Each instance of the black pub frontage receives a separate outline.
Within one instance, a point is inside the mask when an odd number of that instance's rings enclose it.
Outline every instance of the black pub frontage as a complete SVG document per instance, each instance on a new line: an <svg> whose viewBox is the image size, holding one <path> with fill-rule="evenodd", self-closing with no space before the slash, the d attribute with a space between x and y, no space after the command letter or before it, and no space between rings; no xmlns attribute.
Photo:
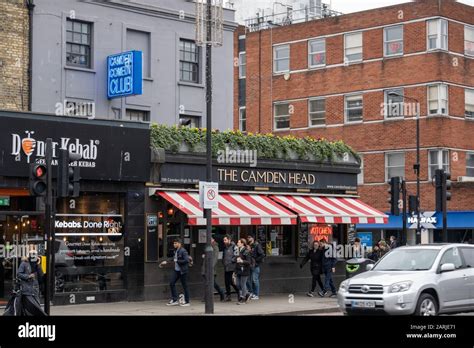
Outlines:
<svg viewBox="0 0 474 348"><path fill-rule="evenodd" d="M252 234L263 247L266 257L261 269L260 280L261 293L291 293L308 291L310 274L308 269L300 269L299 264L308 251L313 240L327 239L330 243L345 244L354 236L354 225L361 222L386 223L388 217L359 200L357 194L357 175L360 171L358 160L351 156L337 156L334 161L268 160L259 159L254 165L225 163L217 157L213 161L213 181L219 184L218 208L213 210L213 234L222 253L224 235L231 235L234 241ZM148 199L146 203L145 272L145 300L151 300L169 298L169 286L170 264L164 268L157 267L160 262L173 256L173 240L178 237L184 241L184 245L194 260L189 279L191 297L203 297L203 280L201 274L202 258L206 240L205 220L199 202L199 181L206 181L205 154L172 152L154 149L152 155L151 181L148 185ZM343 263L339 261L335 279L339 283L345 275ZM217 267L218 283L224 285L224 275L222 264L218 261Z"/></svg>
<svg viewBox="0 0 474 348"><path fill-rule="evenodd" d="M148 179L150 162L150 132L148 123L96 120L39 114L0 111L0 246L0 304L9 298L23 246L36 249L40 255L45 252L44 213L44 198L30 196L28 188L30 164L44 162L46 138L51 138L53 142L53 179L55 180L59 148L81 155L81 159L70 165L80 167L80 197L57 200L55 227L55 286L54 305L143 299L144 265L143 261L145 220L145 183ZM45 271L45 261L41 264Z"/></svg>

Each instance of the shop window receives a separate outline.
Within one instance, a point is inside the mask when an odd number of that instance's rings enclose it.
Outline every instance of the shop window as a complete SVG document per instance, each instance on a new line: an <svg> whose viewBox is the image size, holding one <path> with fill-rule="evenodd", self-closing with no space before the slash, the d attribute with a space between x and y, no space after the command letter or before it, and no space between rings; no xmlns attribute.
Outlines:
<svg viewBox="0 0 474 348"><path fill-rule="evenodd" d="M345 62L349 63L362 61L363 55L363 38L362 33L355 33L351 34L345 34Z"/></svg>
<svg viewBox="0 0 474 348"><path fill-rule="evenodd" d="M287 43L287 45L280 45L273 48L273 65L274 73L279 73L288 72L290 69L290 47Z"/></svg>
<svg viewBox="0 0 474 348"><path fill-rule="evenodd" d="M290 127L290 107L288 103L284 103L280 104L275 104L274 109L274 128L275 130L282 129L289 129Z"/></svg>
<svg viewBox="0 0 474 348"><path fill-rule="evenodd" d="M246 77L246 52L240 52L239 55L239 79L242 79Z"/></svg>
<svg viewBox="0 0 474 348"><path fill-rule="evenodd" d="M179 45L179 58L180 80L184 82L199 83L200 57L200 50L194 41L188 40L180 40Z"/></svg>
<svg viewBox="0 0 474 348"><path fill-rule="evenodd" d="M314 100L310 100L309 103L309 114L310 126L321 126L326 124L326 108L325 99L316 99Z"/></svg>
<svg viewBox="0 0 474 348"><path fill-rule="evenodd" d="M266 231L265 240L264 249L267 256L289 256L294 255L294 237L295 233L291 226L267 226ZM257 240L262 240L261 235Z"/></svg>
<svg viewBox="0 0 474 348"><path fill-rule="evenodd" d="M465 89L465 117L468 118L474 119L474 89Z"/></svg>
<svg viewBox="0 0 474 348"><path fill-rule="evenodd" d="M242 107L240 108L239 109L239 127L240 131L245 132L246 132L247 129L246 124L247 126L246 113L246 107Z"/></svg>
<svg viewBox="0 0 474 348"><path fill-rule="evenodd" d="M466 154L466 175L470 177L474 177L474 152L472 152Z"/></svg>
<svg viewBox="0 0 474 348"><path fill-rule="evenodd" d="M308 49L309 53L309 67L312 68L318 67L325 66L326 62L326 46L325 39L316 39L318 40L313 40L309 41L309 45Z"/></svg>
<svg viewBox="0 0 474 348"><path fill-rule="evenodd" d="M429 115L447 115L448 111L448 86L444 84L438 84L434 85L428 86L428 105Z"/></svg>
<svg viewBox="0 0 474 348"><path fill-rule="evenodd" d="M363 96L364 95L361 94L357 95L345 96L345 113L346 123L357 122L359 122L363 120Z"/></svg>
<svg viewBox="0 0 474 348"><path fill-rule="evenodd" d="M127 109L126 112L126 120L136 121L149 122L150 120L150 113L149 111L139 110Z"/></svg>
<svg viewBox="0 0 474 348"><path fill-rule="evenodd" d="M387 90L384 92L385 100L385 106L384 111L386 119L404 117L404 92L403 88L398 88L396 89Z"/></svg>
<svg viewBox="0 0 474 348"><path fill-rule="evenodd" d="M438 49L447 50L448 44L448 22L443 19L436 19L427 21L427 37L428 43L427 41L428 50L433 50Z"/></svg>
<svg viewBox="0 0 474 348"><path fill-rule="evenodd" d="M438 169L443 169L447 172L451 171L450 170L449 159L449 150L430 150L429 153L429 178L432 178L435 174L435 170Z"/></svg>
<svg viewBox="0 0 474 348"><path fill-rule="evenodd" d="M403 25L396 26L390 27L384 29L384 56L388 57L389 56L403 55L404 42L403 39Z"/></svg>
<svg viewBox="0 0 474 348"><path fill-rule="evenodd" d="M386 174L386 181L388 181L394 177L400 177L405 178L405 152L396 152L394 153L386 153L386 166L385 170Z"/></svg>
<svg viewBox="0 0 474 348"><path fill-rule="evenodd" d="M66 25L66 65L87 68L91 68L91 36L92 24L86 22L68 19L67 18Z"/></svg>
<svg viewBox="0 0 474 348"><path fill-rule="evenodd" d="M465 25L465 30L464 38L465 42L465 54L470 56L474 56L474 27Z"/></svg>

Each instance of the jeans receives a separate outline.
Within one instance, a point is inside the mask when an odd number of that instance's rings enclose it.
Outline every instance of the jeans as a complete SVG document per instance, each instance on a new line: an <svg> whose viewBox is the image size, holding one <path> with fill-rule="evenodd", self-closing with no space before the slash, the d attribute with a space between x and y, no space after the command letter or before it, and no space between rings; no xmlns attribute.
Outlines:
<svg viewBox="0 0 474 348"><path fill-rule="evenodd" d="M324 286L322 282L320 274L319 273L317 274L313 274L312 277L312 281L311 290L309 291L314 292L318 284L322 291L323 289L324 291Z"/></svg>
<svg viewBox="0 0 474 348"><path fill-rule="evenodd" d="M248 291L256 296L259 296L259 292L260 288L259 284L260 268L261 267L257 266L252 270L251 269L251 273L248 279L247 284Z"/></svg>
<svg viewBox="0 0 474 348"><path fill-rule="evenodd" d="M331 293L336 293L337 291L333 281L332 274L332 269L326 269L324 270L325 278L324 287L324 291L329 291L329 289L333 292Z"/></svg>
<svg viewBox="0 0 474 348"><path fill-rule="evenodd" d="M178 295L176 289L176 283L179 279L180 280L184 291L185 301L187 303L189 303L189 292L187 282L187 274L183 274L182 275L180 271L173 271L172 278L170 282L170 286L171 290L172 298L173 301L178 301Z"/></svg>
<svg viewBox="0 0 474 348"><path fill-rule="evenodd" d="M233 287L237 294L239 294L239 290L236 286L232 281L233 271L229 271L231 272L225 272L225 284L226 294L227 296L231 296L231 286Z"/></svg>
<svg viewBox="0 0 474 348"><path fill-rule="evenodd" d="M247 282L248 276L237 275L237 286L239 290L239 298L241 298L245 299L248 293L247 288Z"/></svg>

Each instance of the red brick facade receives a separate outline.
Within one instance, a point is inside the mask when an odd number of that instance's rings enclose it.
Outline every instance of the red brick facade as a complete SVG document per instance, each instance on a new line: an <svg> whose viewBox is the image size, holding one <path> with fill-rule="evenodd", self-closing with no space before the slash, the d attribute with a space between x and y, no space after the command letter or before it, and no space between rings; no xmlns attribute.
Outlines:
<svg viewBox="0 0 474 348"><path fill-rule="evenodd" d="M246 69L246 88L245 103L247 119L247 131L285 135L323 137L333 140L342 139L364 156L364 184L358 189L364 200L383 211L388 211L385 157L387 152L405 151L405 173L410 194L415 194L415 175L412 169L416 159L416 142L415 113L403 118L387 120L382 111L385 90L402 86L407 103L412 97L420 101L422 210L434 210L434 190L428 177L428 150L447 149L450 155L450 169L454 183L452 192L453 198L448 204L449 210L474 210L474 183L457 182L458 177L466 176L466 154L474 151L474 121L465 118L465 89L474 89L474 58L464 53L464 26L474 25L474 7L458 3L453 0L419 0L414 2L341 16L321 19L299 24L245 33ZM448 22L448 46L446 50L427 51L427 19L445 18ZM448 110L445 116L428 116L428 84L441 83L448 86ZM359 31L363 32L363 62L344 65L344 34ZM384 27L403 24L403 55L395 57L384 57ZM308 69L308 41L315 38L325 38L326 48L326 67L315 69ZM348 124L345 119L345 94L363 93L363 122ZM273 74L273 45L290 44L290 71L286 74ZM308 100L316 97L324 97L326 102L325 112L326 126L309 127ZM273 129L273 106L275 102L288 102L294 110L290 117L290 129L282 130ZM235 104L236 109L234 126L238 128L238 88L236 88ZM238 68L236 68L236 87L238 87ZM236 35L236 39L244 33L240 30ZM238 45L236 44L236 57L238 57Z"/></svg>

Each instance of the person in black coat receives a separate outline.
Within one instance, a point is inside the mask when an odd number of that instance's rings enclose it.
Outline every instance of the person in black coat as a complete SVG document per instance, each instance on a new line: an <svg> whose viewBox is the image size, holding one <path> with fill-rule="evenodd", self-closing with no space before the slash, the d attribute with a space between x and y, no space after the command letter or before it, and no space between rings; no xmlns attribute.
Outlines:
<svg viewBox="0 0 474 348"><path fill-rule="evenodd" d="M310 269L312 276L312 282L310 291L307 294L307 296L312 297L317 285L318 285L323 292L324 288L321 278L322 268L323 252L318 241L314 241L312 247L307 254L300 264L301 269L310 260Z"/></svg>
<svg viewBox="0 0 474 348"><path fill-rule="evenodd" d="M238 255L235 256L236 267L235 270L237 278L237 287L239 290L239 300L236 304L244 304L250 299L250 294L247 289L247 281L250 274L250 266L251 256L248 250L247 245L247 241L243 238L237 241Z"/></svg>

